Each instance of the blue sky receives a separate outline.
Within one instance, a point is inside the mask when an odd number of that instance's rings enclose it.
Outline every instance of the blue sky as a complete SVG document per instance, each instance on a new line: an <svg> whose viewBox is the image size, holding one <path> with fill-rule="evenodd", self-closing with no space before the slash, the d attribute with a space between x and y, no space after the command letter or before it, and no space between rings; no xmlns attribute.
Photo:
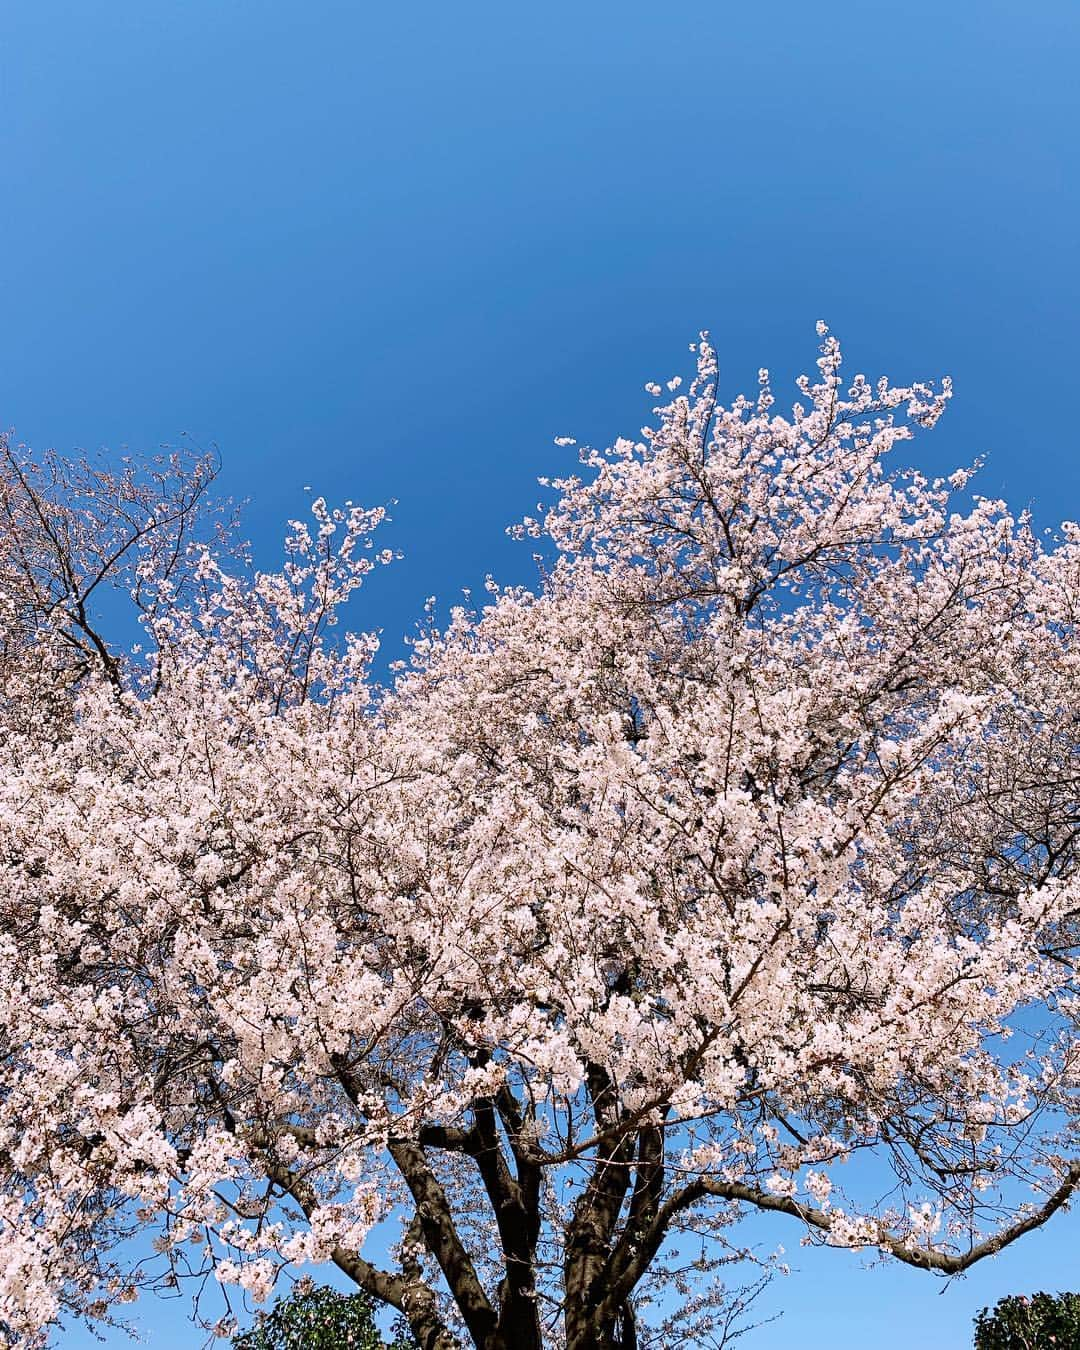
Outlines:
<svg viewBox="0 0 1080 1350"><path fill-rule="evenodd" d="M357 613L395 648L430 593L449 601L491 571L505 581L530 580L529 549L505 540L502 527L534 505L536 475L569 465L556 434L604 443L641 425L650 402L640 385L686 369L688 343L703 326L714 331L726 393L752 386L762 363L786 378L814 362L814 320L824 316L844 341L854 368L904 379L952 373L958 394L944 423L911 454L933 471L988 454L981 490L1034 506L1043 523L1080 514L1080 468L1073 425L1080 330L1078 108L1079 9L1073 0L907 0L903 3L548 0L546 4L236 0L9 0L0 10L0 299L0 421L35 446L152 448L183 436L221 449L225 491L250 501L246 519L260 557L271 562L283 519L305 508L304 484L332 498L399 502L387 537L407 558L381 575ZM1070 1218L950 1288L909 1270L859 1272L857 1258L800 1253L802 1271L773 1292L788 1315L746 1345L824 1347L966 1345L973 1311L1006 1291L1080 1286ZM170 1308L144 1310L149 1343L164 1350L196 1343ZM796 1249L796 1236L777 1226L774 1239Z"/></svg>

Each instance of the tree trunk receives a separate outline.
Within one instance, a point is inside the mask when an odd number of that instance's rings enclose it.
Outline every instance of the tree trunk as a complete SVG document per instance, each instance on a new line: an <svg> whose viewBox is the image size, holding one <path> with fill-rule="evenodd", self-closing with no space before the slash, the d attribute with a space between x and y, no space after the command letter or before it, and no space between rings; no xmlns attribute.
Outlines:
<svg viewBox="0 0 1080 1350"><path fill-rule="evenodd" d="M566 1350L637 1350L638 1344L635 1319L632 1309L627 1306L620 1318L613 1323L602 1324L594 1311L585 1310L583 1314L573 1317L573 1332L570 1328L571 1320L568 1314L567 1321Z"/></svg>

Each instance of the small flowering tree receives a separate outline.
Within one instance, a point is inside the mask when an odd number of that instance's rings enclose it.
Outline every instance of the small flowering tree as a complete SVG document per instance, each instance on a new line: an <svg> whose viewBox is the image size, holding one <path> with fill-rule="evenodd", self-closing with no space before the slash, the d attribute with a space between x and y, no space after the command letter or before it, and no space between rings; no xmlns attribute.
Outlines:
<svg viewBox="0 0 1080 1350"><path fill-rule="evenodd" d="M841 378L839 347L823 328L819 373L779 417L764 371L756 397L718 403L713 349L702 339L692 386L655 411L655 424L550 484L552 503L517 529L543 548L539 591L491 589L487 607L423 629L391 689L370 681L374 637L334 631L341 608L375 565L376 512L314 504L312 525L294 523L281 572L255 573L200 525L207 467L185 460L109 479L7 453L0 565L6 628L0 684L0 1029L0 1318L29 1345L64 1311L103 1317L145 1283L214 1276L264 1300L283 1266L333 1261L370 1298L402 1315L422 1350L634 1350L715 1341L731 1308L721 1278L743 1251L737 1222L755 1211L808 1243L870 1250L928 1271L954 1275L1048 1221L1077 1187L1075 994L1080 806L1080 529L1042 539L1000 502L966 498L967 470L939 482L889 467L893 447L939 419L951 389ZM135 596L146 633L139 653L105 638L91 602L107 580ZM137 1232L153 1232L158 1264L130 1260Z"/></svg>

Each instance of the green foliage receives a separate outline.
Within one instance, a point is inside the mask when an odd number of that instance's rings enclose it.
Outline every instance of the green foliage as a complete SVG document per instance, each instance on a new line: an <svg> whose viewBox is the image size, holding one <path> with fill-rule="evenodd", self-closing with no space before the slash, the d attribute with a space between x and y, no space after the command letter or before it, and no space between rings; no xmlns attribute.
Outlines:
<svg viewBox="0 0 1080 1350"><path fill-rule="evenodd" d="M1054 1295L1041 1292L1031 1296L1011 1296L1001 1299L992 1310L984 1308L975 1319L975 1350L1080 1350L1080 1294L1069 1293Z"/></svg>
<svg viewBox="0 0 1080 1350"><path fill-rule="evenodd" d="M386 1342L374 1322L375 1303L365 1293L342 1294L327 1286L314 1286L308 1281L301 1281L289 1296L278 1301L269 1313L260 1313L255 1328L233 1337L233 1350L413 1350L415 1343L403 1325L396 1328L393 1341Z"/></svg>

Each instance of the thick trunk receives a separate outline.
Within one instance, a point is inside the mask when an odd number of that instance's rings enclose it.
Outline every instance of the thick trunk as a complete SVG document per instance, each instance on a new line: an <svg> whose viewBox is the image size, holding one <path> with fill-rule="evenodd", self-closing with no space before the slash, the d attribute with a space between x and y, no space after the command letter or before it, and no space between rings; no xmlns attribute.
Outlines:
<svg viewBox="0 0 1080 1350"><path fill-rule="evenodd" d="M602 1322L595 1309L584 1310L582 1314L573 1318L573 1332L570 1328L571 1318L567 1316L566 1350L638 1350L636 1323L632 1308L628 1304L616 1322Z"/></svg>
<svg viewBox="0 0 1080 1350"><path fill-rule="evenodd" d="M418 1323L409 1318L410 1329L420 1350L460 1350L458 1343L451 1333L434 1321L430 1321L426 1319Z"/></svg>
<svg viewBox="0 0 1080 1350"><path fill-rule="evenodd" d="M605 1287L611 1276L612 1249L632 1173L635 1139L629 1130L611 1143L598 1159L588 1185L577 1201L568 1234L564 1266L566 1350L629 1350L623 1337L621 1309L600 1307L611 1290ZM602 1131L616 1123L617 1111L614 1090L606 1070L601 1065L589 1065L587 1081L597 1127Z"/></svg>
<svg viewBox="0 0 1080 1350"><path fill-rule="evenodd" d="M496 1333L492 1339L490 1350L543 1350L543 1341L536 1298L529 1296L530 1288L506 1295L506 1301L502 1304Z"/></svg>
<svg viewBox="0 0 1080 1350"><path fill-rule="evenodd" d="M607 1271L609 1255L600 1216L581 1213L568 1249L565 1271L566 1293L565 1329L567 1350L637 1350L636 1320L630 1303L626 1302L614 1316L604 1308L605 1298L604 1276Z"/></svg>

